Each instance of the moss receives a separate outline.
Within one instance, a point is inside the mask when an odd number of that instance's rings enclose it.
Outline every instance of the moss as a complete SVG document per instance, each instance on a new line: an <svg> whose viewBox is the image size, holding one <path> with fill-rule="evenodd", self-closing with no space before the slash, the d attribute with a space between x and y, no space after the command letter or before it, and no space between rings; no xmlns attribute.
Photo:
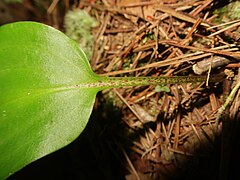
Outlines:
<svg viewBox="0 0 240 180"><path fill-rule="evenodd" d="M230 3L229 4L225 6L214 11L215 12L213 13L218 15L218 17L215 21L216 23L220 23L227 22L235 20L240 19L240 2L238 1Z"/></svg>
<svg viewBox="0 0 240 180"><path fill-rule="evenodd" d="M92 55L93 43L93 36L91 30L92 28L97 26L98 24L99 23L84 10L76 9L77 10L70 11L66 14L64 19L65 33L72 39L78 42L80 46L84 51L89 59L90 59Z"/></svg>
<svg viewBox="0 0 240 180"><path fill-rule="evenodd" d="M238 1L234 3L232 3L232 8L230 8L230 13L231 11L230 15L230 18L235 19L240 19L240 2Z"/></svg>

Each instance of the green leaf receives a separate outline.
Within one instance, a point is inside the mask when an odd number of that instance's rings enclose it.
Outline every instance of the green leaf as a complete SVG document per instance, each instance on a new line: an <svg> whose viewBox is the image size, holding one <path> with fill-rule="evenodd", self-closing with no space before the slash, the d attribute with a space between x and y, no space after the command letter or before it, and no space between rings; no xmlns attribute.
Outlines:
<svg viewBox="0 0 240 180"><path fill-rule="evenodd" d="M92 71L84 53L75 42L71 40L62 33L48 26L42 24L31 22L19 22L0 27L0 180L7 177L31 162L59 149L73 141L83 130L87 123L92 110L96 93L102 88L91 85L106 78L95 75Z"/></svg>
<svg viewBox="0 0 240 180"><path fill-rule="evenodd" d="M155 87L155 92L168 92L166 93L170 92L170 90L168 86L158 85Z"/></svg>

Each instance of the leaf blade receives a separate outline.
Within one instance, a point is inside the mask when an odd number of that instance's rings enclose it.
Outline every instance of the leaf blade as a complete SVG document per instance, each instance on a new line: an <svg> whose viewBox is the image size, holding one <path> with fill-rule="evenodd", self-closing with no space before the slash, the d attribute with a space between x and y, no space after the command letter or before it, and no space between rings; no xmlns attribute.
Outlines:
<svg viewBox="0 0 240 180"><path fill-rule="evenodd" d="M75 42L66 37L64 34L48 26L32 22L21 22L0 27L0 95L0 161L0 178L5 178L31 162L59 149L73 141L83 130L87 123L92 110L96 94L100 88L79 88L77 85L84 83L95 83L102 78L93 73L85 55Z"/></svg>

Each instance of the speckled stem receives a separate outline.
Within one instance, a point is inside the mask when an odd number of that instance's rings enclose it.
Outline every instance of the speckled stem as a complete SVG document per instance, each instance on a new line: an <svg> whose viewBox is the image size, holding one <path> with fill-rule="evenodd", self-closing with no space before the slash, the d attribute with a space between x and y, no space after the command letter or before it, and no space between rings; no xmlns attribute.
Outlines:
<svg viewBox="0 0 240 180"><path fill-rule="evenodd" d="M98 87L103 89L119 87L134 86L154 85L174 84L189 83L201 82L205 82L207 79L207 77L205 76L175 76L171 77L159 76L157 77L106 77L105 79L101 80L98 81L98 83L90 84L88 84L88 87ZM220 77L218 76L212 76L209 81L212 82L216 82L220 80Z"/></svg>

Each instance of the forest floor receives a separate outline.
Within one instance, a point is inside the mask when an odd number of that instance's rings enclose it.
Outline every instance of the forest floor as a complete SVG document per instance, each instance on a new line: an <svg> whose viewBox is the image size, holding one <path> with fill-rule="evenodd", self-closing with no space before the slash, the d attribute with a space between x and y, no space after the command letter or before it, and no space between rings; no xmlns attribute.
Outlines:
<svg viewBox="0 0 240 180"><path fill-rule="evenodd" d="M67 157L62 158L72 165L61 166L61 171L65 171L64 177L87 179L103 178L108 179L204 179L240 179L240 167L235 165L240 159L239 125L240 109L240 93L238 89L240 80L239 62L240 56L239 48L240 36L240 3L236 1L192 0L84 0L77 1L63 0L48 0L44 1L36 0L24 0L20 3L6 3L0 2L0 23L4 24L10 22L22 20L29 20L38 21L52 26L64 32L70 37L76 40L87 54L94 72L102 75L115 76L179 76L206 75L206 82L200 83L194 82L186 84L178 84L111 89L98 94L94 112L86 130L71 146L74 150L64 149L58 154L67 153ZM226 78L219 82L209 82L212 76L225 73ZM28 176L31 167L27 167L22 173L17 173L13 179ZM32 168L36 171L44 165L40 164ZM46 177L56 177L55 175L43 176ZM55 159L51 154L50 159ZM61 158L61 154L56 156Z"/></svg>

